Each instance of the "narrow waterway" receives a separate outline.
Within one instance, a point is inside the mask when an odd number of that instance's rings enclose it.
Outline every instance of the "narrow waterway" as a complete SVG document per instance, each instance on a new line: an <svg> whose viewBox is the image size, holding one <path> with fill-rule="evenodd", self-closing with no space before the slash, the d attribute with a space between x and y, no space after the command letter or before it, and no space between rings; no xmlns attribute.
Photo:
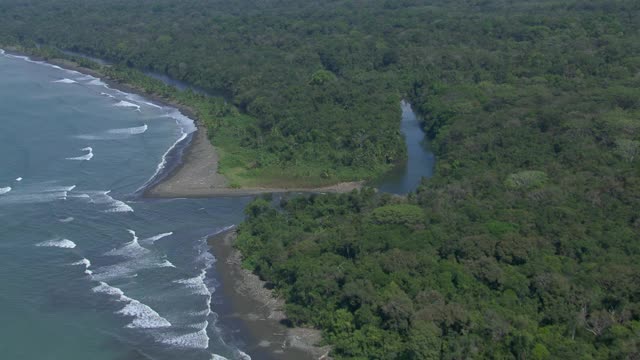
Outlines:
<svg viewBox="0 0 640 360"><path fill-rule="evenodd" d="M166 74L155 71L147 70L141 70L146 75L160 81L167 85L172 86L181 91L190 90L197 94L215 97L221 97L225 99L225 101L230 101L230 95L228 91L219 90L215 91L210 90L206 90L200 87L192 85L186 82L173 78ZM59 50L67 55L80 57L94 62L104 66L114 65L114 63L107 60L95 57L79 52L68 50Z"/></svg>
<svg viewBox="0 0 640 360"><path fill-rule="evenodd" d="M416 190L420 183L422 178L429 178L433 176L435 164L435 156L429 149L426 139L426 135L421 125L421 120L407 101L403 100L401 103L402 112L401 131L404 135L407 148L407 161L400 164L391 171L372 183L372 185L378 188L380 192L396 194L404 194Z"/></svg>

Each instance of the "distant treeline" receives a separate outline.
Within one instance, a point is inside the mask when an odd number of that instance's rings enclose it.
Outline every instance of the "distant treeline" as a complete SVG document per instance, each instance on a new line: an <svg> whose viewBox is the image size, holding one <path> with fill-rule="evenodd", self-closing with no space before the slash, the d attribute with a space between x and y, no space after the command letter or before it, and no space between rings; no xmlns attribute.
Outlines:
<svg viewBox="0 0 640 360"><path fill-rule="evenodd" d="M378 195L369 189L345 195L319 195L291 198L274 209L268 200L258 199L247 208L247 220L239 228L239 245L248 267L273 284L287 302L287 314L293 324L320 327L338 359L640 359L640 24L640 1L609 1L516 0L384 1L168 1L6 0L0 3L0 43L41 43L84 52L131 67L157 70L206 89L229 89L242 116L228 109L209 119L214 139L228 155L222 167L240 179L277 179L278 174L329 181L374 176L405 156L399 133L399 99L406 96L425 117L425 127L438 158L435 175L405 198Z"/></svg>

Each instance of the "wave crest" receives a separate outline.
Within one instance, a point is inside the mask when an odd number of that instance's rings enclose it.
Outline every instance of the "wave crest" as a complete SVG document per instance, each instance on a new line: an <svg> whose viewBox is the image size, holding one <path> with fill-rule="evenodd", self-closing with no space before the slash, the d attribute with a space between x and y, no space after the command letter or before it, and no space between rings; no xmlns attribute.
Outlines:
<svg viewBox="0 0 640 360"><path fill-rule="evenodd" d="M72 241L68 239L63 239L55 238L57 239L53 239L49 240L36 244L36 246L41 247L50 247L67 248L71 249L76 247L76 244Z"/></svg>
<svg viewBox="0 0 640 360"><path fill-rule="evenodd" d="M53 81L53 83L59 83L70 84L77 83L76 81L71 79L65 78L62 79Z"/></svg>
<svg viewBox="0 0 640 360"><path fill-rule="evenodd" d="M144 126L125 128L108 130L107 133L112 134L123 134L134 135L141 134L146 132L148 128L148 125L142 125Z"/></svg>
<svg viewBox="0 0 640 360"><path fill-rule="evenodd" d="M87 161L91 160L92 159L94 155L93 153L93 149L90 147L86 147L81 149L81 151L89 152L83 156L66 158L68 160Z"/></svg>

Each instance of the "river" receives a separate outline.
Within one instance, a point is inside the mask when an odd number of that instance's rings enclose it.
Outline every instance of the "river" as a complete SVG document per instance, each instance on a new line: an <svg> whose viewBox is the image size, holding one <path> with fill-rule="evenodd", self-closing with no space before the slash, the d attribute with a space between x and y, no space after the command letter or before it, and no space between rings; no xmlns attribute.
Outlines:
<svg viewBox="0 0 640 360"><path fill-rule="evenodd" d="M420 117L415 112L407 101L403 100L401 103L402 112L401 131L404 136L407 148L407 160L398 165L388 173L373 182L372 185L378 188L382 192L402 195L416 190L423 178L429 178L433 176L435 164L435 156L429 149L424 130L423 130Z"/></svg>
<svg viewBox="0 0 640 360"><path fill-rule="evenodd" d="M163 168L169 148L195 128L193 122L174 109L155 104L141 97L109 88L97 78L18 56L2 54L0 58L0 151L0 272L3 288L0 298L1 337L0 351L7 359L159 359L247 359L241 343L228 340L243 336L225 334L225 325L219 323L217 309L230 306L214 296L219 278L206 242L208 236L240 222L249 197L237 198L151 200L136 197L138 189ZM407 103L403 102L402 130L409 146L409 161L379 186L382 190L397 193L415 188L421 177L432 174L433 157L422 145L422 134L417 118ZM270 358L266 354L250 353L254 360Z"/></svg>

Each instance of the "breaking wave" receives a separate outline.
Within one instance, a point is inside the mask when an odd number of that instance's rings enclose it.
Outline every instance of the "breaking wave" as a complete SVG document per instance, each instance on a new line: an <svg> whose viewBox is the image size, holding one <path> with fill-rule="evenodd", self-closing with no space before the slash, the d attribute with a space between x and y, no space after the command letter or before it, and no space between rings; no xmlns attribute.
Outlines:
<svg viewBox="0 0 640 360"><path fill-rule="evenodd" d="M54 83L60 83L69 84L78 83L74 80L66 78L63 78L63 79L52 81Z"/></svg>
<svg viewBox="0 0 640 360"><path fill-rule="evenodd" d="M87 83L90 85L101 86L106 86L106 84L102 81L99 79L95 78Z"/></svg>
<svg viewBox="0 0 640 360"><path fill-rule="evenodd" d="M81 151L89 152L83 156L66 158L68 160L72 160L87 161L92 159L94 155L93 153L93 149L90 147L86 147L81 149Z"/></svg>
<svg viewBox="0 0 640 360"><path fill-rule="evenodd" d="M104 212L112 213L119 212L133 212L134 210L128 205L122 201L115 199L108 194L112 191L110 190L108 191L87 191L86 193L78 195L72 197L77 198L88 199L89 202L100 205L105 205L108 207Z"/></svg>
<svg viewBox="0 0 640 360"><path fill-rule="evenodd" d="M84 273L91 276L92 272L89 268L91 266L91 262L88 259L84 258L80 260L70 264L70 265L74 266L78 266L82 265L85 266L85 269Z"/></svg>
<svg viewBox="0 0 640 360"><path fill-rule="evenodd" d="M76 244L72 241L68 239L63 239L55 238L57 239L53 239L49 240L36 244L36 246L41 247L50 247L67 248L71 249L76 247Z"/></svg>
<svg viewBox="0 0 640 360"><path fill-rule="evenodd" d="M172 282L175 283L180 284L191 290L193 294L208 296L212 295L205 283L206 273L207 269L206 268L201 271L201 273L197 276L190 278L175 280ZM206 315L208 316L210 313L210 308Z"/></svg>
<svg viewBox="0 0 640 360"><path fill-rule="evenodd" d="M183 348L202 349L207 349L209 345L209 338L205 328L195 332L173 336L160 339L160 342L169 345Z"/></svg>
<svg viewBox="0 0 640 360"><path fill-rule="evenodd" d="M123 246L117 249L114 249L104 254L110 256L120 256L130 258L135 258L150 252L150 250L143 248L138 242L138 238L136 235L135 231L129 229L127 230L133 237L132 241L128 242Z"/></svg>
<svg viewBox="0 0 640 360"><path fill-rule="evenodd" d="M167 157L177 146L180 143L187 138L188 135L196 131L197 129L193 120L182 114L179 110L176 109L164 116L168 117L173 118L179 126L181 133L179 137L167 150L162 156L160 162L157 166L155 171L153 175L138 189L135 191L140 191L145 188L164 170L167 165Z"/></svg>
<svg viewBox="0 0 640 360"><path fill-rule="evenodd" d="M170 327L171 323L166 319L160 316L157 312L147 305L133 299L123 296L123 297L130 302L122 309L115 313L134 317L134 320L125 327L131 328L142 328L146 329L153 328Z"/></svg>
<svg viewBox="0 0 640 360"><path fill-rule="evenodd" d="M59 186L42 188L38 188L41 184L36 184L22 188L18 191L11 191L13 188L0 188L0 194L5 194L0 200L1 203L18 204L41 203L67 199L68 192L72 191L75 187L75 185L71 186ZM10 190L11 194L7 194Z"/></svg>
<svg viewBox="0 0 640 360"><path fill-rule="evenodd" d="M152 244L161 239L165 237L167 237L173 235L173 232L166 232L168 233L163 233L141 240L141 242L148 244Z"/></svg>
<svg viewBox="0 0 640 360"><path fill-rule="evenodd" d="M115 104L114 105L114 106L119 107L125 107L134 108L137 110L141 109L140 108L140 106L136 104L126 101L123 100Z"/></svg>
<svg viewBox="0 0 640 360"><path fill-rule="evenodd" d="M127 304L122 308L114 313L135 318L125 327L132 328L140 328L144 329L170 327L171 323L166 319L159 315L157 312L147 305L125 295L123 291L104 282L99 282L101 284L91 289L95 293L100 293L116 297L118 302L124 302Z"/></svg>
<svg viewBox="0 0 640 360"><path fill-rule="evenodd" d="M108 130L107 133L112 134L125 134L132 135L141 134L147 131L148 127L149 126L145 124L145 125L137 127L125 128Z"/></svg>

